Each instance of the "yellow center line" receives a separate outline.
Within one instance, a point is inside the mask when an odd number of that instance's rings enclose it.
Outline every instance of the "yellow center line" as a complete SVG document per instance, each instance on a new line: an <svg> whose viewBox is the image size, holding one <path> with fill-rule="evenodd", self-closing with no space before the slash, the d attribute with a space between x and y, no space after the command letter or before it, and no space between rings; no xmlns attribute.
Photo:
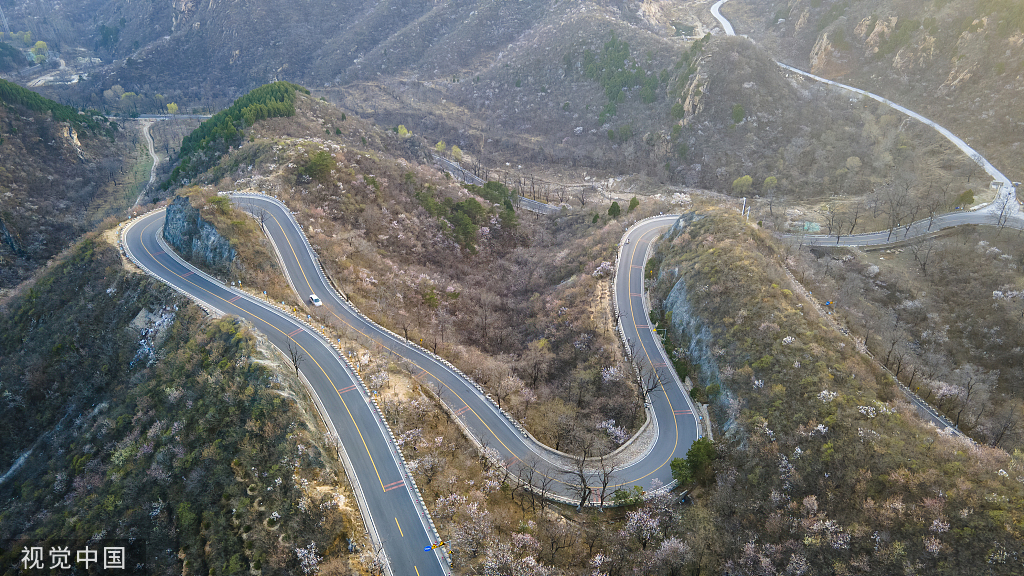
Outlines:
<svg viewBox="0 0 1024 576"><path fill-rule="evenodd" d="M517 454L505 444L476 411L453 389L434 374L422 366L420 366L426 374L428 374L438 383L454 395L465 404L477 419L508 452L512 456L518 459L525 464L525 461L519 458ZM389 352L405 357L390 347L382 340L365 333L342 317L335 312L332 305L328 310L336 319L364 337L376 342ZM678 438L679 434L677 421L673 417L673 421L675 428L675 441L673 450L667 460L662 464L649 473L641 477L610 486L615 487L627 485L644 480L665 466L672 458L678 445ZM270 214L281 231L284 239L293 255L307 285L312 292L313 289L297 255L296 251L280 221L272 214ZM568 486L571 484L559 478L548 476L538 469L531 467L535 472L564 485ZM641 345L644 346L645 355L660 383L661 379L653 369L653 363L648 352L641 339ZM650 232L643 234L639 240L633 245L632 252L635 254L637 246ZM671 410L672 406L662 382L662 389ZM631 314L636 325L636 319L632 309L632 302L629 298ZM631 288L632 280L631 276L627 276L628 282L628 287ZM652 232L659 233L659 228L651 231ZM641 272L641 282L643 279L643 272ZM636 328L638 334L639 336L639 328ZM632 254L629 261L632 262Z"/></svg>
<svg viewBox="0 0 1024 576"><path fill-rule="evenodd" d="M314 362L337 392L337 387L326 371L306 349L285 332L275 326L258 314L243 309L233 302L211 292L179 274L172 271L155 257L148 247L143 242L143 247L151 258L170 274L179 278L183 281L208 294L213 298L217 299L233 307L241 312L245 312L257 318L286 337L297 345ZM383 490L384 485L364 437L349 408L339 392L339 396L362 442ZM159 222L157 221L144 228L144 232Z"/></svg>
<svg viewBox="0 0 1024 576"><path fill-rule="evenodd" d="M515 452L508 447L489 426L479 414L456 392L439 378L425 368L422 369L436 381L447 389L466 405L470 410L504 448L514 457L518 458ZM328 308L330 309L331 315L364 337L379 343L382 347L390 352L399 356L403 356L391 348L383 341L363 332L340 316L334 311L333 306ZM297 263L310 290L313 290L298 258L294 247L288 238L287 234L280 222L272 213L271 216L277 224ZM569 484L557 479L551 478L557 481L567 485Z"/></svg>
<svg viewBox="0 0 1024 576"><path fill-rule="evenodd" d="M416 575L419 576L418 568L414 565L414 570L416 571Z"/></svg>
<svg viewBox="0 0 1024 576"><path fill-rule="evenodd" d="M397 517L395 517L395 519L396 525L397 525L400 532L400 534L404 539L404 532L403 532L399 523L397 519Z"/></svg>
<svg viewBox="0 0 1024 576"><path fill-rule="evenodd" d="M286 232L278 219L271 213L270 215L281 230L285 240L288 244L296 263L299 265L299 269L303 276L308 288L312 291L312 287L298 258L294 248L291 243ZM286 264L282 262L282 266ZM287 274L286 269L285 272Z"/></svg>
<svg viewBox="0 0 1024 576"><path fill-rule="evenodd" d="M674 414L672 420L674 425L675 437L674 446L668 458L660 465L651 472L639 479L642 480L653 474L662 468L672 460L679 443L679 428L677 419L674 413L674 409L666 391L665 386L657 372L651 359L649 351L647 350L640 333L632 303L632 297L629 297L630 313L640 343L644 350L645 356L651 366L653 374L657 377L662 391L669 406L669 410ZM634 245L629 261L631 267L638 243L639 245L649 233L644 233ZM632 275L627 275L627 294L632 293ZM645 270L641 267L641 290L643 290L643 284ZM651 231L651 232L660 233L660 227ZM645 319L645 322L650 322L650 319Z"/></svg>

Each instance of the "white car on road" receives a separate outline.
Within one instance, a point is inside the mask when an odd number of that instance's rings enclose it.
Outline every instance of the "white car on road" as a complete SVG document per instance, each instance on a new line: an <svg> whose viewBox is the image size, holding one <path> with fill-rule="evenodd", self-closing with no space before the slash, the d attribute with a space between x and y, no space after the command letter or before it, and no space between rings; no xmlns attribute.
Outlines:
<svg viewBox="0 0 1024 576"><path fill-rule="evenodd" d="M322 304L321 300L315 294L311 294L309 297L310 302L314 306L321 306Z"/></svg>

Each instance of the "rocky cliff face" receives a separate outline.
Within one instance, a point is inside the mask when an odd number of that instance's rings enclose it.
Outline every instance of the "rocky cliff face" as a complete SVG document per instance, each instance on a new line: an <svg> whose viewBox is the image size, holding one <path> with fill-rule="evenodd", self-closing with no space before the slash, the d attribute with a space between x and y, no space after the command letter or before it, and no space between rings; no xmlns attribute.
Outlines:
<svg viewBox="0 0 1024 576"><path fill-rule="evenodd" d="M707 386L720 383L721 376L713 348L713 334L704 319L693 309L692 300L700 296L687 289L686 279L679 272L678 267L661 266L659 275L670 274L675 275L675 282L669 293L662 302L662 307L666 312L671 312L670 329L675 340L688 343L686 352L688 359L700 368L701 380L700 385ZM701 216L689 213L684 215L663 238L663 242L667 244ZM718 404L720 408L728 406L732 400L732 394L723 386L713 403ZM734 414L725 410L726 418L722 422L722 429L729 432L735 424Z"/></svg>
<svg viewBox="0 0 1024 576"><path fill-rule="evenodd" d="M203 220L198 209L194 208L187 197L177 195L167 209L163 234L165 239L186 259L195 264L217 271L229 271L236 254L229 241L218 233L213 225Z"/></svg>

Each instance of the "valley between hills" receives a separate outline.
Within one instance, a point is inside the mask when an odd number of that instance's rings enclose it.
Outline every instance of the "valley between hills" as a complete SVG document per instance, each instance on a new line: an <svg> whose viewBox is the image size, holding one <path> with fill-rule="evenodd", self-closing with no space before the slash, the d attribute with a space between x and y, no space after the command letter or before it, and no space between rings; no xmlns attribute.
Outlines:
<svg viewBox="0 0 1024 576"><path fill-rule="evenodd" d="M910 87L945 75L940 56L953 45L992 107L984 117L1012 117L1012 102L982 68L983 56L1017 34L1017 11L999 2L736 1L711 3L384 3L350 8L176 4L172 9L84 2L27 27L43 48L8 30L0 40L42 62L11 76L63 104L2 84L0 394L4 402L0 529L5 570L26 570L24 547L128 541L148 573L463 574L851 574L873 571L931 574L1016 573L1021 569L1023 252L1012 129L970 122L979 105L945 108ZM15 32L36 7L4 8ZM270 15L282 39L253 45ZM75 10L121 15L84 22ZM958 102L958 82L938 90Z"/></svg>

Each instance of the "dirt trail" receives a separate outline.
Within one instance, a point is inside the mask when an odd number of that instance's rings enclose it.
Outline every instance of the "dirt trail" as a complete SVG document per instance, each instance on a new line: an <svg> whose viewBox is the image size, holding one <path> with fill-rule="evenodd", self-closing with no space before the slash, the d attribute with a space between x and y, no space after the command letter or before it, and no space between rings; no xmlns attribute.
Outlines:
<svg viewBox="0 0 1024 576"><path fill-rule="evenodd" d="M141 120L141 126L142 132L147 141L148 151L153 161L150 178L146 187L140 193L133 206L138 206L144 195L153 185L156 177L156 173L159 159L155 152L154 143L153 139L150 133L150 129L155 120Z"/></svg>

